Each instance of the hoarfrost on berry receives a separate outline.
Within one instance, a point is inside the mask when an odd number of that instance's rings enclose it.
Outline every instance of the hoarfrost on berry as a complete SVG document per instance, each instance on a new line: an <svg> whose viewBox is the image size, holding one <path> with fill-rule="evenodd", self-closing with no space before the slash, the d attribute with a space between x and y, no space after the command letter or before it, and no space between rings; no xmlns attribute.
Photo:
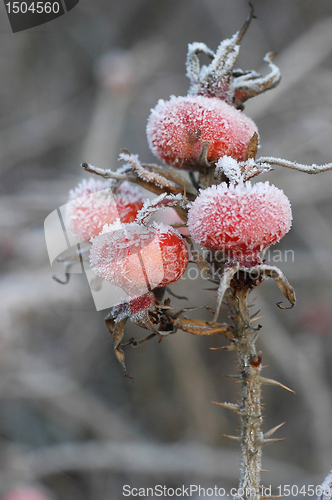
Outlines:
<svg viewBox="0 0 332 500"><path fill-rule="evenodd" d="M66 221L67 225L73 234L83 240L90 240L90 238L99 234L105 224L114 222L118 217L123 222L131 222L135 219L137 212L143 207L144 199L138 188L132 186L127 182L123 182L116 190L113 180L102 180L91 178L88 180L83 180L75 189L70 191L69 196L69 201L66 206Z"/></svg>
<svg viewBox="0 0 332 500"><path fill-rule="evenodd" d="M207 161L215 163L221 157L227 155L239 160L244 160L249 141L256 131L258 134L257 128L253 121L238 110L218 98L201 96L193 96L179 97L171 96L170 100L166 101L160 100L157 105L151 112L147 126L148 143L152 152L168 164L178 167L195 169L204 144L208 140Z"/></svg>
<svg viewBox="0 0 332 500"><path fill-rule="evenodd" d="M119 220L116 224L105 225L101 234L91 240L92 244L90 255L90 260L93 270L100 276L123 289L131 297L136 297L142 295L151 289L167 285L179 279L185 271L188 263L188 250L181 236L168 225L154 223L149 226L135 223L119 225Z"/></svg>
<svg viewBox="0 0 332 500"><path fill-rule="evenodd" d="M239 262L242 267L250 267L260 262L259 252L268 246L277 242L288 232L291 226L292 216L290 203L283 191L266 182L253 185L249 181L244 184L232 185L228 187L225 183L202 190L190 208L188 216L188 226L193 239L202 246L211 249L224 251L228 256L231 262Z"/></svg>

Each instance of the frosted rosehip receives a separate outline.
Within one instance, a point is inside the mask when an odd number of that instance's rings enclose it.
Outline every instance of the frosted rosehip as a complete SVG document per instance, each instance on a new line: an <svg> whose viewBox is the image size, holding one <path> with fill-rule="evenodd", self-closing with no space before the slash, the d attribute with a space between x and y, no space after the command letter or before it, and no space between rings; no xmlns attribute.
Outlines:
<svg viewBox="0 0 332 500"><path fill-rule="evenodd" d="M167 101L160 100L156 107L151 112L147 126L147 135L150 148L153 153L168 164L176 167L192 169L197 169L197 161L202 151L203 145L206 141L209 141L207 160L214 163L221 157L227 155L239 160L244 160L246 151L249 141L256 131L258 134L257 128L253 121L241 112L225 102L215 97L196 96L177 97L173 96Z"/></svg>
<svg viewBox="0 0 332 500"><path fill-rule="evenodd" d="M134 221L139 210L143 207L144 199L138 188L134 187L127 182L123 182L115 192L111 188L112 184L110 181L91 178L88 180L83 180L75 189L70 191L69 196L69 201L66 207L66 222L71 232L82 240L89 240L94 236L98 235L106 223L113 223L118 217L123 222L128 223Z"/></svg>
<svg viewBox="0 0 332 500"><path fill-rule="evenodd" d="M222 250L228 257L231 262L239 262L242 267L250 267L260 263L259 253L265 248L279 241L290 230L292 218L290 203L283 191L266 182L253 185L248 183L229 186L225 183L202 190L190 208L188 216L188 226L193 239L205 248L216 250Z"/></svg>
<svg viewBox="0 0 332 500"><path fill-rule="evenodd" d="M171 227L160 223L153 223L150 227L138 223L122 224L118 222L105 226L100 234L91 240L90 260L93 271L98 275L123 289L129 297L137 297L157 287L165 286L178 280L184 273L188 264L188 251L185 243L181 236Z"/></svg>

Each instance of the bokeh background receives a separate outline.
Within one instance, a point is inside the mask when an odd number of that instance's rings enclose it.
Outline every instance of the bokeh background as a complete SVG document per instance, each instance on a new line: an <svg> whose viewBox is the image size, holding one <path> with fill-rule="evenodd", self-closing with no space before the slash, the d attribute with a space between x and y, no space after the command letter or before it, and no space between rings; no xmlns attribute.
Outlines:
<svg viewBox="0 0 332 500"><path fill-rule="evenodd" d="M116 168L120 148L126 148L145 161L155 161L146 144L145 127L149 111L160 98L186 94L188 87L184 66L188 42L202 41L215 50L222 39L230 36L241 27L249 12L247 0L81 0L75 9L51 23L12 35L3 4L0 8L0 267L2 274L0 284L0 496L18 486L36 488L54 500L121 500L123 484L138 487L197 485L228 488L238 486L239 445L223 436L238 432L237 418L210 401L236 401L240 387L222 375L236 372L236 357L231 353L208 349L226 344L222 338L196 338L180 331L159 344L154 340L126 352L128 370L136 380L127 380L113 355L112 344L103 320L107 311L96 312L85 275L74 274L66 287L53 281L42 228L46 216L67 201L68 191L87 175L79 168L83 160L102 168ZM272 263L280 266L297 292L298 304L293 310L280 310L275 304L283 298L274 282L266 282L252 293L252 298L263 316L258 346L263 352L264 374L293 388L295 395L274 387L263 388L266 430L286 420L276 436L287 439L265 450L263 485L272 485L276 495L278 485L319 485L332 467L332 309L332 171L313 176L278 167L265 178L282 188L291 200L294 214L293 228L276 249L294 251L294 258ZM257 122L261 138L261 154L316 164L332 162L332 3L325 0L253 0L256 16L243 42L238 67L267 71L262 59L267 51L278 52L275 61L284 76L278 88L248 102L245 112ZM189 297L186 303L171 299L175 305L214 305L214 292L202 290L207 282L186 277L172 286L174 292ZM144 331L128 323L127 338L145 336ZM192 317L211 318L197 311ZM226 309L221 320L227 321Z"/></svg>

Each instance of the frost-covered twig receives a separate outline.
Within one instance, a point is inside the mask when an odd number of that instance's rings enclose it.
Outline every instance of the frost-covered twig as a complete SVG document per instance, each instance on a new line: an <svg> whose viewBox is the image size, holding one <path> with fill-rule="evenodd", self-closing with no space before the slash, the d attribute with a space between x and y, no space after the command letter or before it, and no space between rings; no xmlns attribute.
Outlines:
<svg viewBox="0 0 332 500"><path fill-rule="evenodd" d="M257 160L257 164L260 165L268 164L269 165L275 165L282 166L288 168L293 169L310 174L315 174L330 170L332 170L332 163L328 163L323 165L318 165L314 164L310 165L299 164L299 163L286 160L278 158L270 157L262 157Z"/></svg>

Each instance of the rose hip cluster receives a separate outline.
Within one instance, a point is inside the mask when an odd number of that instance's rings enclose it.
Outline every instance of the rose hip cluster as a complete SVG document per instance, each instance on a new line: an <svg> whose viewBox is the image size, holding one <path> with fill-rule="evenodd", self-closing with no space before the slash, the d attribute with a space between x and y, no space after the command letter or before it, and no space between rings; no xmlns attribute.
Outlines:
<svg viewBox="0 0 332 500"><path fill-rule="evenodd" d="M175 169L189 170L196 196L190 202L184 197L179 203L184 213L183 220L187 222L192 240L205 248L224 252L229 266L238 263L243 268L249 268L261 263L260 253L268 246L280 240L289 230L291 223L291 211L289 201L282 191L266 182L252 185L249 179L261 172L253 160L258 146L258 131L255 123L242 112L243 102L250 97L278 83L279 75L269 59L273 75L269 78L260 78L252 72L242 72L232 69L238 53L240 41L247 25L231 39L224 41L215 55L201 44L194 44L189 47L187 73L191 80L190 95L177 97L173 96L167 101L160 101L152 111L147 124L147 139L152 152L168 166L161 168L161 175L165 176ZM188 253L185 241L172 227L134 221L139 210L144 211L141 196L120 184L114 192L105 193L94 189L88 194L92 181L74 192L75 199L68 214L73 232L91 240L90 262L96 274L122 288L129 297L137 297L145 291L165 286L179 279L185 271L188 263ZM198 55L204 51L213 60L209 66L199 69ZM81 199L82 193L89 195Z"/></svg>
<svg viewBox="0 0 332 500"><path fill-rule="evenodd" d="M292 219L290 202L283 192L267 182L252 182L253 178L270 170L272 163L312 173L328 169L332 166L305 166L273 158L255 158L259 147L259 134L256 125L243 111L246 100L276 86L280 80L280 72L272 61L274 54L267 54L265 59L271 70L265 77L254 71L243 71L234 67L239 53L241 40L254 16L252 10L250 17L233 37L223 40L215 53L202 43L190 43L187 58L187 75L191 81L188 96L172 97L167 101L160 100L151 112L147 125L147 138L151 151L164 162L163 166L141 163L136 155L121 153L120 158L125 164L116 171L106 170L82 164L86 171L100 176L104 179L83 181L70 195L66 217L67 226L80 240L90 240L90 264L96 275L123 289L125 296L122 304L113 308L106 321L114 339L115 353L124 366L121 340L123 336L123 324L128 317L155 334L174 333L178 328L198 334L206 327L184 319L183 309L177 312L169 307L169 299L161 303L165 289L185 273L190 258L210 280L218 284L218 299L214 321L217 322L220 304L236 273L248 274L253 272L252 287L266 277L272 277L293 306L295 302L294 292L280 270L265 264L263 260L264 249L277 242L290 230ZM153 221L153 217L161 210L171 207L176 217L167 224ZM208 261L201 255L195 244L210 251ZM199 57L202 53L211 63L201 67ZM223 254L223 260L215 268L214 255ZM140 188L150 191L155 197L145 199ZM186 235L181 235L176 228L185 228Z"/></svg>

